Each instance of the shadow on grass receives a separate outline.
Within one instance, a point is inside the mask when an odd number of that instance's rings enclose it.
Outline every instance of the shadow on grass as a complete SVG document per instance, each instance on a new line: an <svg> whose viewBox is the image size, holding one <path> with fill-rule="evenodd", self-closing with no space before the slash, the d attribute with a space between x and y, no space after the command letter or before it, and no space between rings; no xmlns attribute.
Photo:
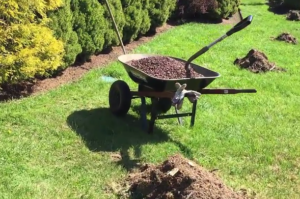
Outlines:
<svg viewBox="0 0 300 199"><path fill-rule="evenodd" d="M123 118L118 118L111 114L108 108L100 108L98 109L74 111L67 119L67 122L70 127L74 131L81 137L90 151L97 152L120 152L120 159L116 162L128 170L130 170L138 166L139 160L142 153L141 148L142 144L170 142L178 146L179 148L185 156L192 159L192 153L186 146L168 136L167 132L162 129L155 127L153 135L148 134L141 129L140 119L128 114ZM135 159L131 158L128 152L129 148L133 148Z"/></svg>

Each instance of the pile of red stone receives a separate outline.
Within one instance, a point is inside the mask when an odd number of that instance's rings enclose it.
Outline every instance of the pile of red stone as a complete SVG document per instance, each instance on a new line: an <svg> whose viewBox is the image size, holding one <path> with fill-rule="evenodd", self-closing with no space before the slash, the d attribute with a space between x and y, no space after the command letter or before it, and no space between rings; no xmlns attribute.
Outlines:
<svg viewBox="0 0 300 199"><path fill-rule="evenodd" d="M134 60L128 63L129 64L134 67L142 71L148 75L154 77L162 79L178 79L196 77L202 77L203 75L198 73L191 68L190 71L190 77L187 76L187 71L185 68L185 62L174 59L169 57L163 56L150 56L152 57L143 58L138 60Z"/></svg>

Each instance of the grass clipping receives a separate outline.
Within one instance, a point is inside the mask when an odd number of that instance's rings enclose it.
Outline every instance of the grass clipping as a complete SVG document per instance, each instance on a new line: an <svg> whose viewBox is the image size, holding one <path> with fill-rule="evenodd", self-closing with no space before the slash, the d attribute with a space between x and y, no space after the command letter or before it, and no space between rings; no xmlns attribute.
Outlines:
<svg viewBox="0 0 300 199"><path fill-rule="evenodd" d="M275 64L270 62L265 54L257 50L253 49L251 49L245 57L240 59L239 58L234 61L234 64L241 66L239 67L243 69L247 69L250 71L254 73L266 72L271 71L285 71L285 69L277 67Z"/></svg>
<svg viewBox="0 0 300 199"><path fill-rule="evenodd" d="M126 180L127 187L129 187L127 193L128 195L123 197L131 198L160 199L190 199L194 198L203 199L215 199L219 198L226 199L239 199L246 198L246 194L241 192L240 193L236 192L224 185L224 183L212 172L206 170L195 163L178 154L170 157L160 165L146 165L137 172L130 174Z"/></svg>

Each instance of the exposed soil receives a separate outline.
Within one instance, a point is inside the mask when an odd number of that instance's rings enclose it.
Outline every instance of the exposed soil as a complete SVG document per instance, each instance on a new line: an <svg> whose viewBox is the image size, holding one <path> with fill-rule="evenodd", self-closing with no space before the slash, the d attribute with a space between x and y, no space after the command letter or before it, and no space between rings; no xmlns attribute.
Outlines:
<svg viewBox="0 0 300 199"><path fill-rule="evenodd" d="M94 68L99 68L104 66L113 61L117 60L117 57L123 54L122 48L119 46L114 46L111 51L106 53L92 56L89 62L75 64L69 67L56 76L51 78L41 79L36 79L24 82L17 85L6 85L2 86L2 91L0 88L0 101L4 101L12 99L16 99L28 96L33 95L56 88L64 84L72 82L77 80L90 70ZM161 33L166 31L176 26L176 23L170 22L156 29L156 33L151 35L144 36L126 45L125 46L127 53L129 53L138 46L145 43L150 41L153 38ZM224 21L223 24L229 24L227 23L235 24L239 22L237 15L240 13L238 13L229 19Z"/></svg>
<svg viewBox="0 0 300 199"><path fill-rule="evenodd" d="M300 10L290 10L287 15L287 19L289 20L296 21L300 21Z"/></svg>
<svg viewBox="0 0 300 199"><path fill-rule="evenodd" d="M185 68L185 62L174 59L169 57L163 56L154 56L150 57L144 58L138 60L134 60L128 63L132 66L142 71L148 75L158 78L163 79L177 79L195 77L200 77L204 76L200 74L193 70L191 67L189 71L188 72Z"/></svg>
<svg viewBox="0 0 300 199"><path fill-rule="evenodd" d="M283 33L279 35L276 39L276 40L288 42L287 43L297 44L297 39L295 37L288 33Z"/></svg>
<svg viewBox="0 0 300 199"><path fill-rule="evenodd" d="M226 186L218 177L215 173L209 171L192 161L185 158L178 154L170 157L160 165L146 165L137 172L130 174L126 180L126 183L129 187L127 194L133 198L156 199L232 199L238 199L247 198L245 192L236 192L232 189Z"/></svg>
<svg viewBox="0 0 300 199"><path fill-rule="evenodd" d="M251 49L245 57L240 59L238 57L234 62L234 64L240 66L240 68L249 70L254 73L266 72L271 71L285 71L285 69L277 67L275 64L270 62L265 54L254 49Z"/></svg>

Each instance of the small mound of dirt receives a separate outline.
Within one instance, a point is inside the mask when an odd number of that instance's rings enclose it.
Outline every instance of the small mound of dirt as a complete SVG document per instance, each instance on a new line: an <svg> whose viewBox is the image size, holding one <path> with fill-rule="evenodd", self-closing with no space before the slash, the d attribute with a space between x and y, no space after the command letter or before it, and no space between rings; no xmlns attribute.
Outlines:
<svg viewBox="0 0 300 199"><path fill-rule="evenodd" d="M287 19L289 20L296 21L300 21L300 11L298 10L290 10L287 15Z"/></svg>
<svg viewBox="0 0 300 199"><path fill-rule="evenodd" d="M185 68L185 62L174 59L169 57L163 56L153 56L151 57L143 58L138 60L134 60L128 63L129 64L134 67L153 77L164 79L177 79L195 77L201 77L204 75L197 73L192 67L190 70L190 74L188 74Z"/></svg>
<svg viewBox="0 0 300 199"><path fill-rule="evenodd" d="M127 180L130 186L129 190L131 198L160 199L192 199L196 198L201 199L239 199L246 198L245 193L234 192L231 188L226 187L222 181L213 173L201 167L195 163L178 154L170 157L160 165L156 166L152 165L147 165L139 172L130 174Z"/></svg>
<svg viewBox="0 0 300 199"><path fill-rule="evenodd" d="M251 49L245 57L240 59L236 59L234 62L235 65L239 65L241 69L247 69L255 73L273 71L284 71L286 70L278 67L273 63L269 62L267 57L265 54L254 49Z"/></svg>
<svg viewBox="0 0 300 199"><path fill-rule="evenodd" d="M277 37L276 40L288 42L286 43L289 43L297 44L297 39L295 37L288 33L283 33Z"/></svg>

